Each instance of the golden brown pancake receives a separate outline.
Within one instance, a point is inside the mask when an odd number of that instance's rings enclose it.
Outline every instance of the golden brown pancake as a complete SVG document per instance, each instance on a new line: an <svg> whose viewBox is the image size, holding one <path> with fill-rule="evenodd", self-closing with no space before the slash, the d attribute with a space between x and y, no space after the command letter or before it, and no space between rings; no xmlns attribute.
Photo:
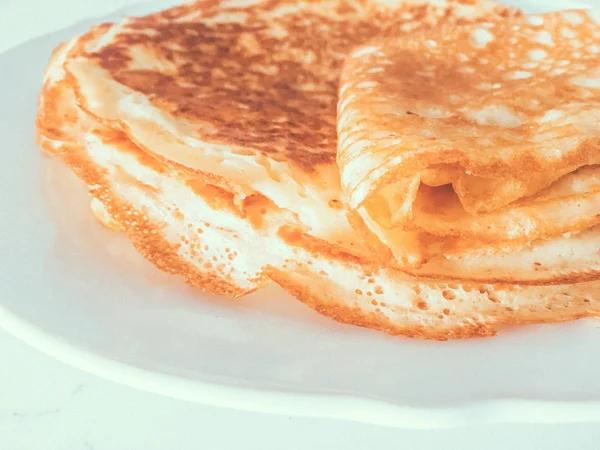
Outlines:
<svg viewBox="0 0 600 450"><path fill-rule="evenodd" d="M358 41L398 27L406 32L443 22L456 23L484 14L508 14L457 3L437 8L399 3L394 10L377 4L341 2L257 2L250 6L234 6L228 2L203 2L120 23L100 26L58 49L47 72L38 118L39 142L45 149L61 158L88 184L98 216L127 233L138 250L162 270L182 275L193 285L221 295L238 296L275 281L302 301L335 320L414 337L443 339L493 335L501 325L566 320L598 314L598 282L551 285L525 285L416 278L384 265L347 220L335 160L335 114L337 81L342 60Z"/></svg>

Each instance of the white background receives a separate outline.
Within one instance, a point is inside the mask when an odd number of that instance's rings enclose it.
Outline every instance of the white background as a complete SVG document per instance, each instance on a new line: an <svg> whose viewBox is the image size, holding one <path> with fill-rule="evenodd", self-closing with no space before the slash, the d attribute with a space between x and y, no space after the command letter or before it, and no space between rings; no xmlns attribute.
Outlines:
<svg viewBox="0 0 600 450"><path fill-rule="evenodd" d="M191 449L216 450L359 449L393 448L470 449L585 449L600 448L600 424L587 424L563 426L495 425L440 431L399 430L340 421L276 416L226 410L173 400L138 391L103 380L57 362L0 331L0 450L91 450L150 450ZM27 40L70 25L84 18L98 17L135 2L137 0L0 0L0 52Z"/></svg>

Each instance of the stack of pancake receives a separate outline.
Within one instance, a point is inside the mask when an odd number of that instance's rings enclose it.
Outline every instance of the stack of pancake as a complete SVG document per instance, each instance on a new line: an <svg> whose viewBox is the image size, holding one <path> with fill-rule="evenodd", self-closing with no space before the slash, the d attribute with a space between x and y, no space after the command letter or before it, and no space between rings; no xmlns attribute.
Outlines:
<svg viewBox="0 0 600 450"><path fill-rule="evenodd" d="M191 285L216 294L238 297L273 281L316 310L336 320L408 336L439 339L494 335L500 325L568 320L598 314L600 300L599 265L600 177L596 162L600 141L600 65L595 62L600 48L600 27L589 12L578 11L532 16L485 2L305 0L193 2L151 15L98 26L56 48L46 72L37 121L40 146L64 160L89 187L94 215L109 227L126 232L137 249L161 270L184 276Z"/></svg>

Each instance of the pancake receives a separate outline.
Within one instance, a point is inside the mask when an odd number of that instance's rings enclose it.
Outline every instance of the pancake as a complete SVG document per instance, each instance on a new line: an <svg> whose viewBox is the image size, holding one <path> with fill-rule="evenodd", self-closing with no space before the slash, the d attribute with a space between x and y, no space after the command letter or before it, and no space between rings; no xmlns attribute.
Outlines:
<svg viewBox="0 0 600 450"><path fill-rule="evenodd" d="M193 287L235 298L273 281L317 311L339 321L401 335L439 340L493 335L502 325L569 320L598 314L598 281L544 285L476 282L458 282L455 275L446 279L418 278L380 262L380 255L372 251L370 239L347 213L335 161L337 80L342 61L355 44L380 32L384 34L400 28L407 32L425 26L474 20L482 14L512 15L511 11L457 3L435 7L410 4L396 5L392 15L388 6L343 2L305 3L262 2L239 7L229 3L197 3L117 24L103 25L57 49L47 71L38 114L38 139L44 150L63 159L89 187L96 217L111 227L126 232L138 251L162 270L183 276ZM192 70L192 76L181 76L180 70ZM260 46L265 36L275 40Z"/></svg>
<svg viewBox="0 0 600 450"><path fill-rule="evenodd" d="M442 254L450 258L476 257L484 248L486 253L511 253L536 240L547 240L596 226L600 220L596 183L600 151L600 97L598 93L600 30L594 14L583 11L570 11L541 15L491 19L462 27L441 27L434 33L416 33L403 40L400 34L378 39L354 51L347 60L342 75L338 108L339 158L342 187L352 209L392 251L401 265L418 266Z"/></svg>
<svg viewBox="0 0 600 450"><path fill-rule="evenodd" d="M46 151L62 159L88 185L96 213L102 222L126 233L139 251L162 270L182 276L193 286L212 293L234 297L253 291L273 281L320 313L340 322L367 327L391 334L438 340L492 336L503 326L527 323L552 322L595 316L600 312L600 282L547 286L534 286L475 284L413 278L394 268L382 267L343 251L332 252L331 243L312 237L296 227L294 217L261 196L246 204L241 213L230 193L201 179L191 184L185 174L133 144L124 133L98 123L77 108L72 88L67 77L47 81L42 95L38 119L39 143Z"/></svg>

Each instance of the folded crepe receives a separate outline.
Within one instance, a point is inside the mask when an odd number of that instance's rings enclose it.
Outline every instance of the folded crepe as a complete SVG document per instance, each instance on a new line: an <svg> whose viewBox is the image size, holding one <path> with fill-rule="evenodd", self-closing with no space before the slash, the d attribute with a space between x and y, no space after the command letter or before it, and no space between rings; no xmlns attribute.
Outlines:
<svg viewBox="0 0 600 450"><path fill-rule="evenodd" d="M514 12L476 4L446 4L434 6L401 3L393 5L337 1L333 2L257 2L240 6L230 2L190 4L148 16L100 26L56 49L47 71L38 114L38 136L41 147L63 159L89 187L96 216L110 227L125 231L137 249L160 269L184 276L192 285L217 294L239 297L273 280L302 301L335 320L409 336L440 339L493 335L499 325L566 320L593 315L598 312L598 281L544 286L481 282L461 283L451 277L441 280L413 277L396 268L382 265L369 237L364 238L347 217L335 161L337 82L342 62L353 46L389 28L409 31L441 23L472 21L488 15L509 16Z"/></svg>
<svg viewBox="0 0 600 450"><path fill-rule="evenodd" d="M488 277L542 283L597 279L599 274L600 228L600 62L600 28L595 11L572 10L541 15L502 17L492 15L478 23L459 27L443 26L407 37L393 32L353 51L343 67L338 108L338 160L343 190L355 217L353 223L386 250L393 263L417 275L446 276L459 273L461 278L474 279L486 272Z"/></svg>

